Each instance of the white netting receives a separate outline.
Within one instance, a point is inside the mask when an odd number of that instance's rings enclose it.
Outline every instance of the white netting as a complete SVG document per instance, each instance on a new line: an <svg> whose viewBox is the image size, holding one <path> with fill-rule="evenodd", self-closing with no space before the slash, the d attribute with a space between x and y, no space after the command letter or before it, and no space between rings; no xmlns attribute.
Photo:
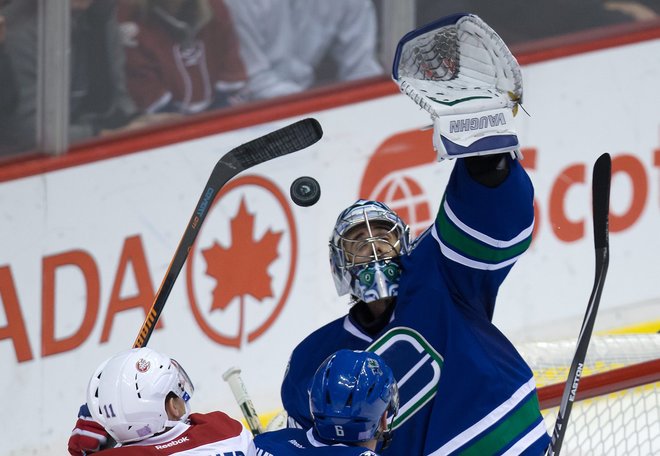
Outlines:
<svg viewBox="0 0 660 456"><path fill-rule="evenodd" d="M615 392L580 401L574 402L561 449L561 456L576 455L648 456L660 454L660 383L656 383ZM549 431L553 429L558 410L558 407L543 410L545 422Z"/></svg>
<svg viewBox="0 0 660 456"><path fill-rule="evenodd" d="M599 373L642 362L660 358L660 334L641 334L593 336L590 341L583 369L583 376ZM575 352L576 339L547 342L536 342L517 344L516 348L533 370L538 387L565 381L568 375L570 365Z"/></svg>
<svg viewBox="0 0 660 456"><path fill-rule="evenodd" d="M409 77L421 80L446 81L454 79L460 67L460 57L458 50L456 26L449 26L421 35L403 47L398 70L400 77Z"/></svg>
<svg viewBox="0 0 660 456"><path fill-rule="evenodd" d="M635 456L660 455L660 382L653 382L640 386L623 389L617 385L621 380L620 376L610 376L599 382L598 387L607 391L585 400L576 400L573 404L561 450L561 455L616 455ZM604 373L624 367L629 368L627 378L642 378L646 373L640 371L639 363L660 359L660 334L632 334L627 335L593 336L586 357L578 394L590 393L587 379L591 375ZM538 387L565 382L575 350L576 340L517 344L517 348L533 370ZM549 433L554 428L558 407L553 407L542 411ZM562 393L553 398L558 403Z"/></svg>

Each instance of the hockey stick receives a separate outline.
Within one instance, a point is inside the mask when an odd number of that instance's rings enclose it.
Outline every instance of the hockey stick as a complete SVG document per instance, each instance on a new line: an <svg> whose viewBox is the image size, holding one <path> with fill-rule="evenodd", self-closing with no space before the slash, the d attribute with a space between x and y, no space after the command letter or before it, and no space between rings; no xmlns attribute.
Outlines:
<svg viewBox="0 0 660 456"><path fill-rule="evenodd" d="M233 394L242 412L251 431L254 436L263 433L263 429L249 394L240 374L241 373L241 369L237 367L232 367L225 372L222 376L224 380L228 383Z"/></svg>
<svg viewBox="0 0 660 456"><path fill-rule="evenodd" d="M150 309L134 343L132 348L138 348L146 345L161 314L174 284L185 262L214 199L225 184L239 173L254 166L272 159L301 150L317 142L324 134L318 121L312 118L307 118L260 137L233 149L224 155L216 164L211 174L171 261L167 271Z"/></svg>
<svg viewBox="0 0 660 456"><path fill-rule="evenodd" d="M565 434L569 416L575 399L589 343L592 333L609 262L609 235L608 225L610 190L611 174L611 157L607 153L600 156L594 165L592 181L592 199L594 240L596 263L594 284L577 342L576 350L565 385L547 456L558 456Z"/></svg>

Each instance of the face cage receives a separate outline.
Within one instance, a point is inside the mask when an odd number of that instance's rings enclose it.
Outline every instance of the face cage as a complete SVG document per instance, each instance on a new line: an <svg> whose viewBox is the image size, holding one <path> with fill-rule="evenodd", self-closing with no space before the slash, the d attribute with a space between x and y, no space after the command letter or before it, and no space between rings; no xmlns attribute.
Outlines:
<svg viewBox="0 0 660 456"><path fill-rule="evenodd" d="M390 259L399 255L408 253L410 245L409 236L409 227L393 212L381 203L374 202L369 205L360 206L347 210L345 215L341 216L335 225L330 242L332 249L338 253L343 253L337 260L338 267L345 268L374 261ZM362 224L366 225L369 234L368 238L355 240L346 237L350 231ZM368 256L348 253L349 250L356 252L366 245L370 247ZM387 224L387 232L374 236L373 229ZM388 239L393 232L397 240L392 243ZM377 246L385 246L382 252L378 252ZM354 248L347 249L348 244Z"/></svg>
<svg viewBox="0 0 660 456"><path fill-rule="evenodd" d="M176 390L173 392L187 403L191 398L194 393L194 386L190 378L186 372L180 364L175 360L171 359L172 366L176 369L178 375L179 381Z"/></svg>
<svg viewBox="0 0 660 456"><path fill-rule="evenodd" d="M339 296L350 293L364 302L370 302L378 299L395 296L397 292L399 272L399 263L395 258L410 252L409 227L394 213L381 203L374 202L369 206L357 207L347 210L345 216L339 218L330 241L330 261L334 280ZM346 234L363 223L367 225L367 229L372 233L372 227L385 223L391 227L387 232L378 236L370 236L366 239L352 240L347 238ZM358 250L366 244L371 244L372 254L368 256L349 255L344 247L348 243L353 243L355 247L352 251ZM395 232L397 240L393 243L387 240L388 235ZM371 275L375 279L376 287L370 285L371 280L363 280ZM377 247L383 245L390 247L385 249Z"/></svg>
<svg viewBox="0 0 660 456"><path fill-rule="evenodd" d="M397 257L402 246L402 239L404 234L398 225L389 221L380 221L382 220L370 221L368 220L364 223L369 231L369 237L362 239L353 240L348 238L343 235L338 235L339 245L339 250L343 251L344 257L344 262L343 267L348 268L358 265L362 265L376 261L387 260ZM373 234L372 229L385 224L391 225L387 231L376 235ZM393 233L396 238L393 244L389 239ZM370 252L366 255L359 253L364 251ZM350 233L351 229L349 229L346 234ZM361 225L357 223L354 227Z"/></svg>

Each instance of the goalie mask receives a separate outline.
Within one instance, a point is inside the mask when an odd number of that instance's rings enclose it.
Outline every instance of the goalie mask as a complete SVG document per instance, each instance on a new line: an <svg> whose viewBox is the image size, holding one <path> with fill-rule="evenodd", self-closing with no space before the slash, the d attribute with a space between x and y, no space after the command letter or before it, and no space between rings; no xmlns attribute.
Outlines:
<svg viewBox="0 0 660 456"><path fill-rule="evenodd" d="M87 405L94 420L100 423L111 436L119 443L135 442L149 437L177 424L179 422L169 420L165 406L166 399L171 392L185 401L186 413L180 420L185 420L190 412L189 401L194 391L194 387L184 369L174 360L149 348L144 347L125 351L107 360L99 366L89 382L87 394Z"/></svg>
<svg viewBox="0 0 660 456"><path fill-rule="evenodd" d="M382 414L387 413L390 424L398 411L398 391L396 382L391 370L377 354L363 351L340 350L325 360L317 370L312 380L310 395L310 410L314 420L314 427L319 436L326 440L347 443L367 441L373 439L383 439L383 446L390 441L391 423L389 429L380 429Z"/></svg>
<svg viewBox="0 0 660 456"><path fill-rule="evenodd" d="M380 299L396 296L400 273L399 256L410 253L410 240L409 227L386 205L380 202L361 199L346 209L339 215L330 239L330 262L335 285L339 296L351 293L354 297L367 303Z"/></svg>

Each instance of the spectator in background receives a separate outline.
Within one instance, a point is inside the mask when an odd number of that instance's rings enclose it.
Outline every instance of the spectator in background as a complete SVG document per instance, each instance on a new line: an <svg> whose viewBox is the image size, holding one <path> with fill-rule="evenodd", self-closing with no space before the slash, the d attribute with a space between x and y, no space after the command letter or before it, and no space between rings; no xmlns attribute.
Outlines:
<svg viewBox="0 0 660 456"><path fill-rule="evenodd" d="M10 57L6 51L5 47L6 29L5 17L2 13L2 9L10 0L1 0L0 3L0 122L5 122L6 118L12 115L16 108L18 100L18 95L13 66Z"/></svg>
<svg viewBox="0 0 660 456"><path fill-rule="evenodd" d="M135 106L126 90L123 69L123 56L116 21L114 0L71 0L71 80L69 141L75 141L125 127L136 115ZM7 21L6 48L14 66L17 85L18 104L14 113L0 125L0 144L14 153L35 148L37 103L38 17L39 2L35 0L21 0L10 3L4 10Z"/></svg>
<svg viewBox="0 0 660 456"><path fill-rule="evenodd" d="M72 9L71 68L71 93L70 116L71 128L81 130L74 133L73 138L82 138L97 134L107 130L114 130L124 126L137 114L135 106L126 89L124 70L124 56L120 43L116 18L116 6L113 0L70 0Z"/></svg>
<svg viewBox="0 0 660 456"><path fill-rule="evenodd" d="M371 0L226 0L240 40L240 48L249 76L248 86L243 93L246 98L253 100L270 98L299 92L328 81L344 81L380 75L383 71L378 61L376 52L377 34L377 21L374 7Z"/></svg>
<svg viewBox="0 0 660 456"><path fill-rule="evenodd" d="M185 114L197 113L238 103L237 93L245 84L246 77L244 67L239 54L238 43L228 12L222 0L121 0L119 10L122 34L127 60L127 78L129 91L142 112L150 114L167 112Z"/></svg>
<svg viewBox="0 0 660 456"><path fill-rule="evenodd" d="M605 0L604 7L608 10L621 12L638 21L652 20L657 19L660 13L660 2L657 0Z"/></svg>

